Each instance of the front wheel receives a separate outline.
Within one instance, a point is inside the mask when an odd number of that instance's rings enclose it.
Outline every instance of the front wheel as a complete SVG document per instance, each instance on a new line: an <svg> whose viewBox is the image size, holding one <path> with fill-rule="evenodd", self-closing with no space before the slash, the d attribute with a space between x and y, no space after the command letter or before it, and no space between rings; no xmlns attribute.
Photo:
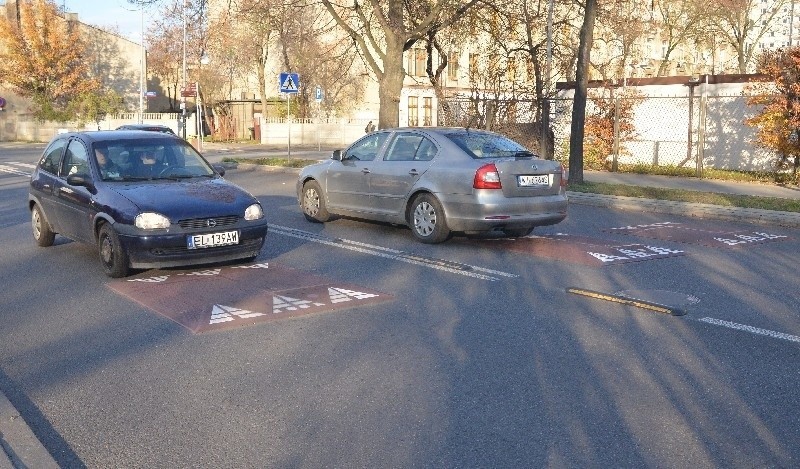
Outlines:
<svg viewBox="0 0 800 469"><path fill-rule="evenodd" d="M324 197L318 182L314 181L309 181L303 185L302 208L303 214L308 221L323 223L330 219L330 215L326 207Z"/></svg>
<svg viewBox="0 0 800 469"><path fill-rule="evenodd" d="M38 246L47 247L52 246L54 242L55 234L51 229L38 204L34 204L31 216L33 236Z"/></svg>
<svg viewBox="0 0 800 469"><path fill-rule="evenodd" d="M420 241L427 244L434 244L443 242L449 237L450 231L447 225L443 208L440 202L431 194L420 194L412 202L410 213L410 220L411 230L414 236Z"/></svg>
<svg viewBox="0 0 800 469"><path fill-rule="evenodd" d="M115 278L119 278L127 276L129 271L129 261L127 253L121 243L117 234L111 225L107 223L101 227L98 239L98 247L101 263L106 274L110 277Z"/></svg>

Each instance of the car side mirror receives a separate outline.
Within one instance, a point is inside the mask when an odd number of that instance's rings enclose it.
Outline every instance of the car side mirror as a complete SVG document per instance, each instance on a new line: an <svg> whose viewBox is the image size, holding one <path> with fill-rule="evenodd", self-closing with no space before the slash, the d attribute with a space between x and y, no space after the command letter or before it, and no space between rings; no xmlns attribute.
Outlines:
<svg viewBox="0 0 800 469"><path fill-rule="evenodd" d="M338 149L336 150L334 150L332 154L331 159L338 161L342 161L342 150Z"/></svg>
<svg viewBox="0 0 800 469"><path fill-rule="evenodd" d="M219 175L224 177L226 171L224 166L222 165L212 165L213 168Z"/></svg>
<svg viewBox="0 0 800 469"><path fill-rule="evenodd" d="M82 186L87 188L90 192L95 193L95 187L93 182L91 178L86 174L81 174L77 174L69 175L66 180L67 184L71 186Z"/></svg>

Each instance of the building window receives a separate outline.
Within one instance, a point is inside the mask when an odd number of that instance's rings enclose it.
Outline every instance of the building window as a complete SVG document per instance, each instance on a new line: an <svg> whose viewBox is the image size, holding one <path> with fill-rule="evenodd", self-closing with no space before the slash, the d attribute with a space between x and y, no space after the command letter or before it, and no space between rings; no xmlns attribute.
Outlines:
<svg viewBox="0 0 800 469"><path fill-rule="evenodd" d="M448 56L448 79L452 81L458 81L459 61L458 63L459 55L457 52L451 52Z"/></svg>
<svg viewBox="0 0 800 469"><path fill-rule="evenodd" d="M418 97L414 96L408 96L408 125L413 127L419 125L418 107Z"/></svg>
<svg viewBox="0 0 800 469"><path fill-rule="evenodd" d="M507 57L507 80L511 82L515 81L517 77L517 69L515 57Z"/></svg>
<svg viewBox="0 0 800 469"><path fill-rule="evenodd" d="M410 76L426 76L426 52L424 49L414 48L409 51L407 57L406 74Z"/></svg>
<svg viewBox="0 0 800 469"><path fill-rule="evenodd" d="M469 67L468 71L469 77L471 83L476 83L478 78L478 54L471 53L469 56Z"/></svg>
<svg viewBox="0 0 800 469"><path fill-rule="evenodd" d="M423 97L423 126L432 126L432 97Z"/></svg>

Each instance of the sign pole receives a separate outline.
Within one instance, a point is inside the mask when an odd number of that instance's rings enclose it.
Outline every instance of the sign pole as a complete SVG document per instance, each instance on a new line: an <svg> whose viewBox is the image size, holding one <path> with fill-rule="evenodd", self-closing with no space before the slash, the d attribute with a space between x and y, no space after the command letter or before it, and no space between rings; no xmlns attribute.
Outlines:
<svg viewBox="0 0 800 469"><path fill-rule="evenodd" d="M290 94L286 92L287 102L287 127L288 131L287 146L287 159L291 159L291 127L290 106L290 102L289 100Z"/></svg>

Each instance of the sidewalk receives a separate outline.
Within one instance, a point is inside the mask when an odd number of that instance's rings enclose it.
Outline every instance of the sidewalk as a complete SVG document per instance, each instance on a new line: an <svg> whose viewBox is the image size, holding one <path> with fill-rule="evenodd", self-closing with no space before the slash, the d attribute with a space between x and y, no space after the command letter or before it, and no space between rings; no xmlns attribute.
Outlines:
<svg viewBox="0 0 800 469"><path fill-rule="evenodd" d="M45 468L59 468L58 464L36 437L25 421L4 394L0 391L0 469Z"/></svg>

